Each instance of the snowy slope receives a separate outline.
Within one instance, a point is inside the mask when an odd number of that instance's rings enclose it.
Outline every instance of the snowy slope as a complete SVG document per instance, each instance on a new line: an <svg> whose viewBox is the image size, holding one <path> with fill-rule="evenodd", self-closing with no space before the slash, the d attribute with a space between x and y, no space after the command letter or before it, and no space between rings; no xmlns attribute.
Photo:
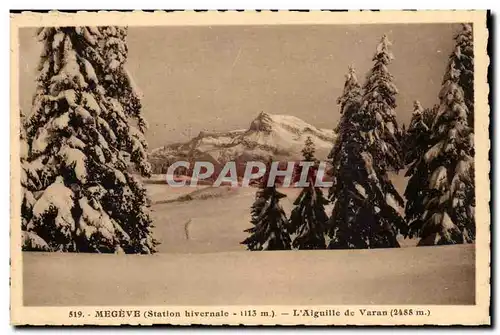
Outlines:
<svg viewBox="0 0 500 335"><path fill-rule="evenodd" d="M212 133L202 132L196 137L185 143L179 143L153 149L150 154L150 159L153 163L164 161L172 161L180 159L203 159L214 162L223 162L231 160L247 161L253 159L261 159L271 157L277 160L300 159L305 140L310 136L315 145L318 159L324 159L332 148L335 137L334 130L320 129L315 127L294 116L284 115L273 115L261 112L251 123L248 129Z"/></svg>
<svg viewBox="0 0 500 335"><path fill-rule="evenodd" d="M474 245L451 246L369 250L307 251L283 252L237 252L197 254L114 255L47 253L23 253L24 263L24 304L30 306L36 305L55 306L88 305L244 305L280 304L309 305L364 304L475 304L474 261Z"/></svg>

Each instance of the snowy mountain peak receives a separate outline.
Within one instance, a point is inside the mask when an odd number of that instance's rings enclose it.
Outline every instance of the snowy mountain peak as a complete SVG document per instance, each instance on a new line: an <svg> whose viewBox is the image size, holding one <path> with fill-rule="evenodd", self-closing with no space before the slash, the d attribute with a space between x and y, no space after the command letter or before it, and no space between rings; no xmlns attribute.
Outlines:
<svg viewBox="0 0 500 335"><path fill-rule="evenodd" d="M270 114L266 113L262 111L255 119L251 122L249 130L258 131L270 132L272 129L273 120Z"/></svg>
<svg viewBox="0 0 500 335"><path fill-rule="evenodd" d="M231 160L244 161L264 159L287 160L297 160L302 159L301 151L307 138L310 137L316 148L316 158L325 159L332 147L336 136L333 130L318 128L294 116L286 115L278 115L261 112L256 118L252 120L248 129L236 130L224 132L201 132L195 137L184 143L171 144L161 148L153 149L150 154L150 160L156 171L159 165L163 167L176 160L202 160L222 163Z"/></svg>

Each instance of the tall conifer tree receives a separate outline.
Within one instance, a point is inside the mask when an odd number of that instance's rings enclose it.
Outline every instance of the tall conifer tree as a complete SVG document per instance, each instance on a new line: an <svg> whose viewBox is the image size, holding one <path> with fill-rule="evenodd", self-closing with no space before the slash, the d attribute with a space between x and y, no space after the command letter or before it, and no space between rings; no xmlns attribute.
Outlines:
<svg viewBox="0 0 500 335"><path fill-rule="evenodd" d="M393 58L388 39L384 36L378 46L373 59L375 63L367 78L361 94L355 76L348 75L343 95L339 100L342 114L339 129L340 142L336 144L330 156L338 166L334 171L334 185L330 193L330 198L334 205L330 222L329 235L331 239L329 248L365 248L398 247L397 234L405 231L406 225L398 210L403 206L403 200L394 187L388 176L388 172L397 171L402 168L401 148L400 139L402 135L395 118L395 97L397 93L392 76L388 71L387 66ZM355 88L354 93L350 91L349 87Z"/></svg>
<svg viewBox="0 0 500 335"><path fill-rule="evenodd" d="M439 97L440 103L434 108L425 122L430 127L428 140L419 145L420 150L411 157L411 165L407 173L410 178L405 193L407 200L405 211L410 225L408 236L421 238L419 245L451 244L473 242L475 238L475 198L474 175L474 130L473 45L472 27L468 24L463 24L461 30L455 37L456 45L450 56Z"/></svg>
<svg viewBox="0 0 500 335"><path fill-rule="evenodd" d="M349 135L349 130L353 127L351 118L353 113L355 112L360 108L362 96L362 91L361 86L358 81L354 67L349 66L344 85L343 94L337 99L337 103L340 107L340 112L341 116L338 124L335 130L337 137L333 147L328 156L333 167L333 171L338 170L340 162L340 157L342 145L343 145ZM333 188L329 190L333 193Z"/></svg>
<svg viewBox="0 0 500 335"><path fill-rule="evenodd" d="M421 158L432 144L431 141L431 131L435 109L432 110L424 109L418 101L415 101L411 121L406 134L404 147L405 159L405 163L408 167L406 173L406 177L410 177L405 190L405 196L407 200L405 207L405 216L412 227L411 221L417 216L424 211L423 202L427 195L422 189L422 185L426 184L430 176L430 172L425 165L422 164ZM419 235L415 233L413 227L408 230L409 236Z"/></svg>
<svg viewBox="0 0 500 335"><path fill-rule="evenodd" d="M421 238L419 245L434 245L473 242L475 238L474 210L475 206L474 177L474 136L472 127L468 123L469 114L464 97L464 92L460 86L460 71L455 68L455 61L451 59L446 73L444 77L443 86L439 94L440 101L431 130L430 146L415 163L406 191L408 199L406 206L406 214L410 224L409 237L417 236Z"/></svg>
<svg viewBox="0 0 500 335"><path fill-rule="evenodd" d="M26 178L29 190L37 194L33 207L32 216L26 226L26 231L37 234L54 251L150 253L155 251L156 241L152 238L151 223L147 208L145 192L140 183L126 170L130 162L144 175L149 175L144 143L137 135L133 121L121 103L104 82L109 79L110 69L100 43L104 39L102 28L90 27L49 27L40 29L38 35L44 46L39 67L36 93L33 102L33 111L27 126L28 155L25 164Z"/></svg>

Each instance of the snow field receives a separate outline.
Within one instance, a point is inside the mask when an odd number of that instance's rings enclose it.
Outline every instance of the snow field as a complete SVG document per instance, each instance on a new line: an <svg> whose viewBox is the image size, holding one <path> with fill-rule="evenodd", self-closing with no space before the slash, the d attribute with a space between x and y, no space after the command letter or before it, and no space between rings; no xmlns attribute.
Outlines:
<svg viewBox="0 0 500 335"><path fill-rule="evenodd" d="M203 305L294 304L298 305L377 304L475 304L474 244L452 246L367 250L240 252L193 254L120 255L98 254L41 253L23 252L24 270L24 304L28 306L129 305Z"/></svg>

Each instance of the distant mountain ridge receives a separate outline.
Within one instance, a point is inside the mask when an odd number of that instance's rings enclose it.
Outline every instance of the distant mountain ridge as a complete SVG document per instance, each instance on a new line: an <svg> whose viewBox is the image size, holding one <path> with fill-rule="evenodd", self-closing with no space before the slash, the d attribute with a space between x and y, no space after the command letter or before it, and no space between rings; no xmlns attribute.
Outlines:
<svg viewBox="0 0 500 335"><path fill-rule="evenodd" d="M305 140L310 136L316 147L316 158L325 159L332 147L336 137L334 130L318 128L294 116L284 115L277 115L261 112L250 124L249 129L235 130L224 132L201 132L195 137L185 143L177 143L154 149L150 153L149 158L156 173L166 172L157 170L178 160L196 161L209 161L215 164L222 164L231 160L239 162L254 160L267 160L271 158L275 160L298 160L302 158L301 150L303 149Z"/></svg>

